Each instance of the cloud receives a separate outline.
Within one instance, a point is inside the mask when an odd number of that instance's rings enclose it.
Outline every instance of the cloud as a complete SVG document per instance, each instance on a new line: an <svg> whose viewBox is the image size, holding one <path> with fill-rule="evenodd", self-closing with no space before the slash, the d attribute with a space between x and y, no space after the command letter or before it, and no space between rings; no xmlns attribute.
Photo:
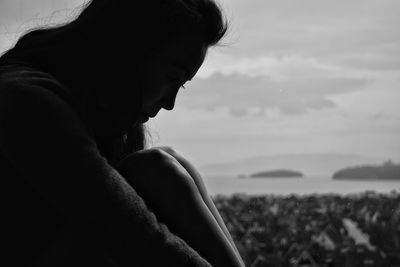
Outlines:
<svg viewBox="0 0 400 267"><path fill-rule="evenodd" d="M67 18L75 12L80 10L80 6L89 0L37 0L33 1L27 0L2 0L0 3L0 23L2 24L25 23L42 21L43 22L53 22L56 20L62 20Z"/></svg>
<svg viewBox="0 0 400 267"><path fill-rule="evenodd" d="M200 70L198 74L199 79L196 79L187 86L191 93L181 101L186 107L200 108L214 110L219 106L227 106L233 115L244 116L249 113L250 108L257 108L261 110L258 114L268 115L270 110L275 110L283 114L289 115L304 114L311 110L334 109L336 105L331 96L338 96L363 89L369 84L374 81L374 77L370 72L360 71L323 62L311 57L291 56L283 56L279 57L271 55L256 57L234 56L212 52L205 64Z"/></svg>
<svg viewBox="0 0 400 267"><path fill-rule="evenodd" d="M219 107L224 106L230 110L232 115L240 115L249 114L251 108L257 108L263 110L277 110L282 113L290 115L305 113L310 110L317 110L335 108L335 103L328 97L363 89L370 82L366 79L360 78L336 77L313 77L294 79L296 78L276 80L268 76L255 76L253 77L235 73L235 74L224 75L219 73L216 73L205 79L195 79L189 83L185 92L180 94L177 100L178 104L190 108L214 110Z"/></svg>
<svg viewBox="0 0 400 267"><path fill-rule="evenodd" d="M332 63L369 69L400 69L400 26L400 2L396 0L383 0L379 1L371 0L335 1L317 0L292 1L288 0L275 1L271 0L255 0L250 4L245 1L235 0L222 0L231 22L231 29L226 41L232 48L228 53L242 56L255 57L271 54L279 56L296 55L315 58Z"/></svg>
<svg viewBox="0 0 400 267"><path fill-rule="evenodd" d="M229 55L229 54L211 52L204 64L199 71L197 76L206 78L217 72L221 73L225 75L235 74L235 73L252 77L257 76L267 76L276 81L295 79L299 80L310 79L315 77L326 78L353 77L365 76L366 71L358 71L352 68L348 68L324 62L315 58L298 56L293 55L287 56L282 56L266 55L254 57L238 56Z"/></svg>
<svg viewBox="0 0 400 267"><path fill-rule="evenodd" d="M10 47L18 39L20 35L29 30L41 26L52 26L72 19L80 12L82 5L89 0L37 0L33 1L25 0L0 0L0 54Z"/></svg>

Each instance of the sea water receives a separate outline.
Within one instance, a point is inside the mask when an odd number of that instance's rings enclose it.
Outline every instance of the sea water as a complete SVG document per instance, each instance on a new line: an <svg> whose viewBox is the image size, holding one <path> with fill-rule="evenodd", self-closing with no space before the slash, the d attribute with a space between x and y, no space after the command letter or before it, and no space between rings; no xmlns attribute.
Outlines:
<svg viewBox="0 0 400 267"><path fill-rule="evenodd" d="M300 195L311 194L325 194L329 193L340 194L350 194L368 191L373 191L383 193L389 193L392 191L400 192L400 181L371 181L339 180L335 180L329 177L319 176L312 176L300 178L241 178L225 175L227 176L220 175L216 176L208 175L204 175L203 179L210 195L214 195L218 194L229 195L236 193L245 193L251 195L267 194L284 195L296 194Z"/></svg>

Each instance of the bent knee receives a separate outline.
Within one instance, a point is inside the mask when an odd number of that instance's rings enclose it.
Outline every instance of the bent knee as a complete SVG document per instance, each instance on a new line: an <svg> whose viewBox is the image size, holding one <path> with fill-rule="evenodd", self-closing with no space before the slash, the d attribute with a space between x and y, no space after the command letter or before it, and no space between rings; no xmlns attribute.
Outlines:
<svg viewBox="0 0 400 267"><path fill-rule="evenodd" d="M145 184L149 186L159 186L161 185L166 189L189 192L195 189L196 184L183 166L171 155L162 149L158 148L153 148L135 152L128 156L119 163L117 167L118 171L128 179L132 175L137 182L147 183Z"/></svg>
<svg viewBox="0 0 400 267"><path fill-rule="evenodd" d="M157 147L152 148L155 149L160 150L164 152L165 152L174 157L178 155L178 152L176 150L169 146L159 146Z"/></svg>
<svg viewBox="0 0 400 267"><path fill-rule="evenodd" d="M157 169L167 167L169 163L173 157L166 152L160 149L152 148L154 149L147 149L134 152L129 155L123 159L118 163L116 168L119 170L127 170L138 171L142 169Z"/></svg>
<svg viewBox="0 0 400 267"><path fill-rule="evenodd" d="M196 184L191 175L187 171L175 157L169 153L163 150L158 150L160 151L155 152L157 159L157 167L156 171L159 177L158 179L163 179L167 186L173 189L179 189L182 193L186 193L193 192L196 188Z"/></svg>

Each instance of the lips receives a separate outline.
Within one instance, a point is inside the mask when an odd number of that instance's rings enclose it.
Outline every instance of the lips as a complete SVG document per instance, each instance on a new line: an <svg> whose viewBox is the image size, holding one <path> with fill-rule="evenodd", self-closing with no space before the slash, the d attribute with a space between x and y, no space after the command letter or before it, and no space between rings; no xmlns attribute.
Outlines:
<svg viewBox="0 0 400 267"><path fill-rule="evenodd" d="M156 116L158 114L158 110L157 112L155 112L151 114L145 114L148 116L152 118Z"/></svg>
<svg viewBox="0 0 400 267"><path fill-rule="evenodd" d="M154 112L148 112L142 111L142 112L140 116L143 120L145 119L147 120L149 118L153 118L157 115L159 110L158 110Z"/></svg>

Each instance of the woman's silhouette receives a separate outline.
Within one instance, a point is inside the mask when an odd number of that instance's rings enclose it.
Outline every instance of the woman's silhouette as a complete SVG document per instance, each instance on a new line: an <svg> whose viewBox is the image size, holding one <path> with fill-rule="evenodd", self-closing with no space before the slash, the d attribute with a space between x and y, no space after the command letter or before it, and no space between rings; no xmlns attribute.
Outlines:
<svg viewBox="0 0 400 267"><path fill-rule="evenodd" d="M91 0L74 21L56 27L37 29L26 34L0 58L0 167L5 208L3 214L2 247L6 249L2 260L16 266L210 266L243 266L240 256L221 218L209 197L198 173L188 161L168 147L145 148L143 123L158 113L161 108L172 110L179 88L194 76L203 62L209 47L216 45L225 34L227 25L218 6L211 0Z"/></svg>

